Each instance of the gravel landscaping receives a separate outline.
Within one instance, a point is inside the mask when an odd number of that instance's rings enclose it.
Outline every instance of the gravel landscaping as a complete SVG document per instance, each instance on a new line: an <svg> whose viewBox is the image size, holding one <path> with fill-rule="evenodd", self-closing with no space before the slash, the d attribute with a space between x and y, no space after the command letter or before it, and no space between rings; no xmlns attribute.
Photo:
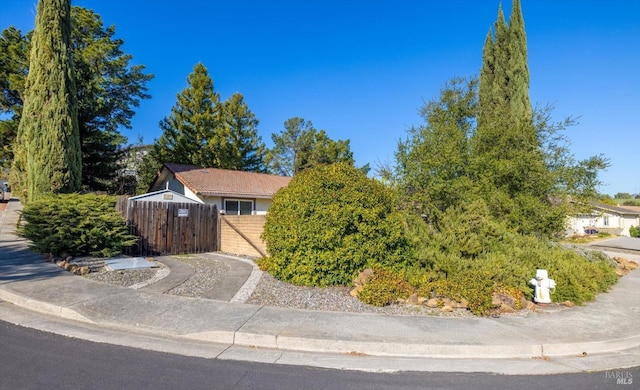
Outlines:
<svg viewBox="0 0 640 390"><path fill-rule="evenodd" d="M296 286L280 281L263 272L260 281L245 303L260 305L312 310L403 315L441 316L455 317L473 316L469 311L462 309L457 309L450 313L444 313L439 310L424 306L395 304L384 307L376 307L363 303L349 294L350 287L327 287L323 288ZM228 266L221 262L214 259L194 256L177 256L172 258L186 263L194 268L195 274L183 283L167 292L169 294L191 297L201 297L204 292L213 287L228 270ZM164 267L134 270L112 271L101 270L83 276L89 279L121 287L138 288L153 280L157 273L167 272Z"/></svg>

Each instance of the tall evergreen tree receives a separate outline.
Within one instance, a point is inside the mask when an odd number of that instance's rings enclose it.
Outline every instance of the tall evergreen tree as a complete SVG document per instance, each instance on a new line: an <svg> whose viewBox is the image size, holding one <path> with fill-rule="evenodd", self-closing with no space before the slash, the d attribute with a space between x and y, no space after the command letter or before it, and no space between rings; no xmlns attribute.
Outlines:
<svg viewBox="0 0 640 390"><path fill-rule="evenodd" d="M13 27L3 30L0 36L0 113L7 114L8 118L0 121L0 169L9 167L13 159L13 143L16 137L21 114L24 91L24 86L28 72L28 58L29 54L27 38L22 35L20 31Z"/></svg>
<svg viewBox="0 0 640 390"><path fill-rule="evenodd" d="M513 0L512 9L509 24L508 65L506 71L509 86L508 93L508 98L510 111L515 114L512 119L516 122L516 126L522 125L528 128L533 125L532 112L532 108L529 95L529 76L527 46L526 36L520 0Z"/></svg>
<svg viewBox="0 0 640 390"><path fill-rule="evenodd" d="M231 144L231 153L226 164L229 169L254 172L265 172L266 170L264 162L265 146L258 134L257 127L259 122L244 100L243 95L239 93L234 93L223 105L223 111L226 125L229 129L230 140Z"/></svg>
<svg viewBox="0 0 640 390"><path fill-rule="evenodd" d="M481 184L482 191L494 212L500 217L507 217L513 224L522 226L523 216L526 213L528 219L535 217L540 221L534 225L530 220L522 231L539 230L546 223L536 210L548 209L549 196L553 185L551 176L545 164L544 157L532 117L532 109L529 97L529 76L527 60L526 34L519 0L514 0L509 24L507 26L501 6L498 11L498 16L494 26L494 32L490 31L485 41L480 79L479 96L478 127L472 140L475 181Z"/></svg>
<svg viewBox="0 0 640 390"><path fill-rule="evenodd" d="M506 23L500 6L496 23L485 39L480 80L477 90L473 80L463 87L458 79L448 83L441 92L440 99L429 102L422 110L426 125L410 130L407 140L399 143L396 158L395 176L383 171L400 190L406 206L417 210L436 230L440 221L446 224L448 210L487 210L492 220L506 223L513 231L547 237L563 234L566 216L576 211L569 199L578 201L592 199L599 184L598 172L608 166L608 162L603 156L595 156L583 161L576 161L568 149L569 141L558 132L575 123L571 118L559 123L552 123L550 115L550 107L532 109L528 94L529 79L524 25L519 0L514 0L509 27Z"/></svg>
<svg viewBox="0 0 640 390"><path fill-rule="evenodd" d="M312 122L299 117L294 117L284 121L284 129L278 134L272 133L272 139L275 146L268 151L266 160L270 170L279 175L292 176L301 171L317 165L343 162L354 163L353 155L350 149L349 140L341 140L335 141L329 138L324 130L319 131L314 128Z"/></svg>
<svg viewBox="0 0 640 390"><path fill-rule="evenodd" d="M126 139L119 131L120 127L131 128L130 121L140 100L149 98L145 84L154 76L143 73L145 66L129 64L132 56L122 51L123 40L114 38L115 26L105 27L99 15L90 10L76 6L71 8L72 27L71 43L75 72L78 101L78 124L83 156L82 185L84 189L114 191L114 179L120 170L121 152ZM0 111L10 114L10 119L0 120L0 166L13 160L12 149L22 111L25 82L29 67L29 54L32 32L24 36L14 26L3 30L0 40Z"/></svg>
<svg viewBox="0 0 640 390"><path fill-rule="evenodd" d="M160 122L160 127L163 132L161 136L154 144L150 153L157 166L169 162L217 168L227 168L231 149L229 141L229 128L224 125L222 110L219 94L214 91L214 83L203 63L198 63L191 74L187 77L188 86L177 95L177 102L171 110L171 114Z"/></svg>
<svg viewBox="0 0 640 390"><path fill-rule="evenodd" d="M114 186L118 173L122 170L123 146L128 140L120 132L120 127L131 128L131 119L135 113L133 109L138 106L141 99L148 99L146 83L154 77L144 73L144 66L129 64L133 56L122 51L123 40L115 38L115 26L104 27L101 16L88 9L80 7L72 7L72 42L76 72L76 83L78 91L78 118L83 157L82 184L85 189L93 190L116 191Z"/></svg>
<svg viewBox="0 0 640 390"><path fill-rule="evenodd" d="M21 195L26 193L28 201L36 200L49 193L58 193L73 192L80 189L82 162L77 117L77 99L74 70L70 45L71 27L71 12L69 0L40 0L38 4L35 30L32 41L29 72L27 80L23 111L18 130L13 175L25 173L27 179L12 182Z"/></svg>

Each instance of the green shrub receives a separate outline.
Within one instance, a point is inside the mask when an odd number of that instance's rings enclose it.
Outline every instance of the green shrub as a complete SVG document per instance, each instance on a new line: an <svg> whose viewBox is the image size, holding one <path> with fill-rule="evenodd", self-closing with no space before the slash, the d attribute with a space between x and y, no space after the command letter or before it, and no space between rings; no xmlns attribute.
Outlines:
<svg viewBox="0 0 640 390"><path fill-rule="evenodd" d="M514 298L519 290L526 298L532 299L533 289L527 282L535 276L536 269L548 269L550 278L556 280L557 288L551 299L558 302L569 300L579 305L594 298L597 293L606 291L616 281L615 266L607 256L601 253L566 247L554 242L531 236L522 235L508 229L488 216L482 204L470 205L456 209L451 208L445 212L437 227L409 227L411 241L419 248L414 250L415 262L407 269L408 280L417 288L420 295L427 297L433 293L456 299L466 298L470 303L469 309L477 314L486 314L491 306L491 296L496 289L509 291ZM415 219L408 219L412 225L421 222ZM462 214L476 212L476 216Z"/></svg>
<svg viewBox="0 0 640 390"><path fill-rule="evenodd" d="M312 285L321 286L350 284L359 270L379 266L398 269L404 268L408 246L403 215L394 209L393 193L379 182L369 178L361 171L346 163L339 163L306 170L296 175L287 187L280 190L274 197L267 216L263 234L269 257L261 262L261 266L278 279L300 285Z"/></svg>
<svg viewBox="0 0 640 390"><path fill-rule="evenodd" d="M106 196L69 194L49 195L42 199L31 202L24 207L22 214L22 219L25 223L19 228L19 233L32 242L32 247L39 252L60 255L66 254L74 256L84 255L103 256L111 256L121 253L123 248L133 245L136 241L136 236L129 235L123 219L115 210L115 197Z"/></svg>
<svg viewBox="0 0 640 390"><path fill-rule="evenodd" d="M397 274L390 270L377 268L364 286L358 296L361 301L376 306L386 306L396 301L400 298L405 299L415 291L412 286L407 282L405 277Z"/></svg>
<svg viewBox="0 0 640 390"><path fill-rule="evenodd" d="M630 232L630 236L633 237L640 237L640 226L631 226L629 230Z"/></svg>
<svg viewBox="0 0 640 390"><path fill-rule="evenodd" d="M495 285L488 272L484 271L469 270L465 272L457 274L453 277L445 279L441 279L420 287L418 294L425 297L435 296L436 297L447 297L460 302L464 297L468 302L468 309L476 315L486 315L492 307L492 295L496 288Z"/></svg>

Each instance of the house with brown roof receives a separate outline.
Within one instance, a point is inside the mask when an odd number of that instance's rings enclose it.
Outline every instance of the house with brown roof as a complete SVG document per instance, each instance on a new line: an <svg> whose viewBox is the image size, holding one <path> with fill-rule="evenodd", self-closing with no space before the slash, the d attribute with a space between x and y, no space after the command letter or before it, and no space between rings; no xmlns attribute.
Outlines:
<svg viewBox="0 0 640 390"><path fill-rule="evenodd" d="M212 168L204 168L196 166L170 163L165 163L149 191L154 192L164 190L170 190L189 198L207 204L215 204L222 213L229 215L264 215L271 204L272 199L276 192L289 184L291 177L251 172L247 172Z"/></svg>

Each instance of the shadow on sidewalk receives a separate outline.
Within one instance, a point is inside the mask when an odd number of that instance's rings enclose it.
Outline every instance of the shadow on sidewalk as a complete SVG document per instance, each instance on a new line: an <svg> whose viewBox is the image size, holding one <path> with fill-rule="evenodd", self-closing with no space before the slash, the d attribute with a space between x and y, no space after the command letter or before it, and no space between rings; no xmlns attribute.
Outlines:
<svg viewBox="0 0 640 390"><path fill-rule="evenodd" d="M64 271L52 264L45 261L43 255L40 255L26 248L24 242L9 244L6 240L0 248L0 284L17 281L30 280L39 280L61 275Z"/></svg>

